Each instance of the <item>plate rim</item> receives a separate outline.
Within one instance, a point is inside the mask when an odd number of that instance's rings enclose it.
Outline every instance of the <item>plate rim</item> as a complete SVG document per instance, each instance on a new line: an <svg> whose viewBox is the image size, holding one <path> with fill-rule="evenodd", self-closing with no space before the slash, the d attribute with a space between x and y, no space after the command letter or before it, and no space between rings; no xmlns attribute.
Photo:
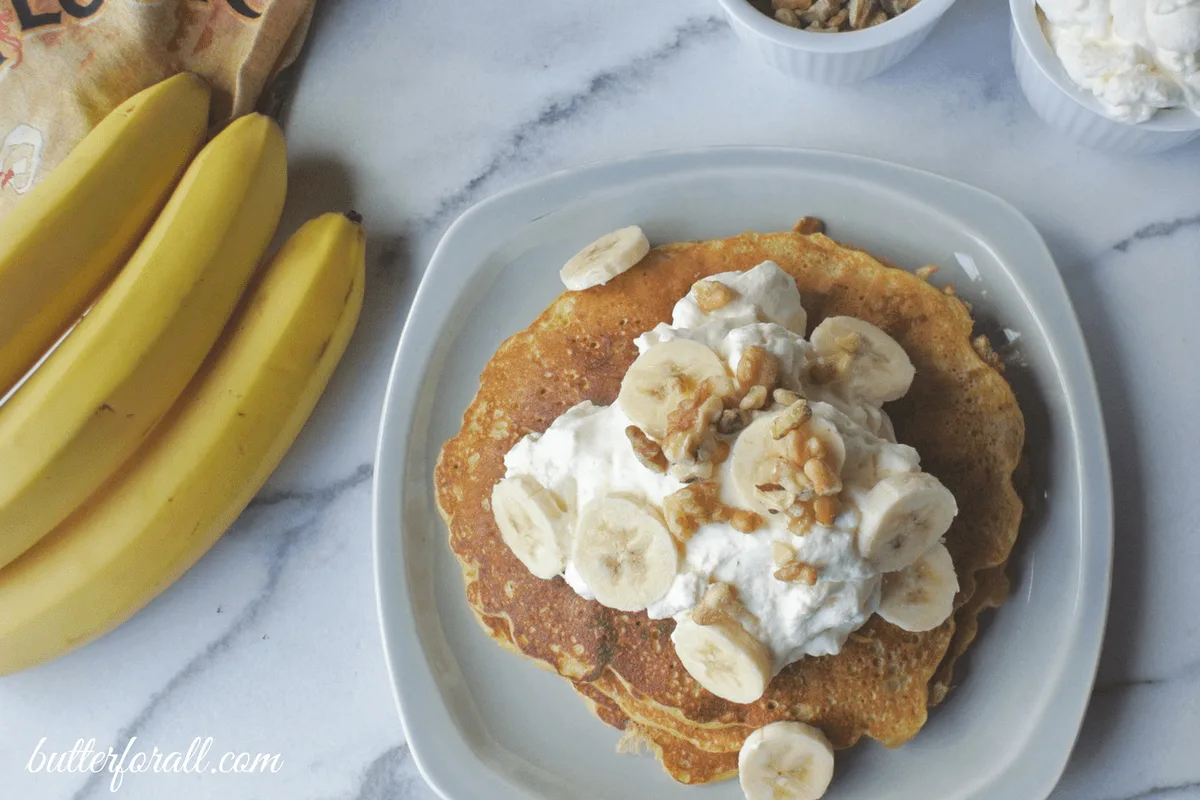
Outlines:
<svg viewBox="0 0 1200 800"><path fill-rule="evenodd" d="M434 283L450 262L446 255L465 230L526 196L533 197L550 187L593 181L609 189L620 186L620 173L638 164L647 166L640 178L661 177L717 167L758 168L778 159L780 166L828 169L839 162L854 164L876 174L858 179L879 183L879 174L902 175L992 204L1051 267L1042 274L1066 312L1058 316L1051 356L1058 350L1075 350L1068 366L1056 361L1065 395L1075 462L1078 466L1081 528L1079 597L1093 611L1079 614L1074 646L1064 659L1046 709L1066 703L1067 733L1056 739L1061 753L1040 777L1025 773L1025 789L1043 797L1050 793L1063 774L1081 730L1097 674L1110 602L1114 533L1111 465L1098 388L1085 337L1062 277L1040 233L1016 207L992 193L942 175L870 157L810 148L727 145L653 151L562 169L500 191L469 207L446 229L429 260L413 298L390 368L377 437L372 488L372 552L377 616L392 693L410 752L421 774L434 791L447 800L471 798L486 786L489 797L528 797L469 744L444 703L422 642L412 602L396 606L388 602L391 596L412 599L404 559L403 509L406 502L404 482L419 391L414 388L410 397L402 396L399 377L413 363L423 375L433 363L434 351L417 352L420 324ZM416 720L413 697L436 697L437 718ZM514 790L503 796L494 783L481 784L465 767L469 760L484 768L491 780ZM427 749L424 743L436 726L445 736L435 736L438 747ZM1045 718L1033 730L1019 756L1046 726ZM986 780L993 785L998 776L1011 774L1008 762ZM1021 278L1033 274L1034 267L1018 267ZM1034 310L1046 302L1026 299ZM440 325L446 308L433 313ZM405 649L403 662L392 655ZM1067 671L1080 680L1065 681Z"/></svg>

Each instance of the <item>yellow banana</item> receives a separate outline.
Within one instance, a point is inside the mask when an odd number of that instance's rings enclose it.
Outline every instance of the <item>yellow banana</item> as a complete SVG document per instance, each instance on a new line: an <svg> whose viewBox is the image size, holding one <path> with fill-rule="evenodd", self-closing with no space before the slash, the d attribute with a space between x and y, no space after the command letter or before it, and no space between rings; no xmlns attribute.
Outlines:
<svg viewBox="0 0 1200 800"><path fill-rule="evenodd" d="M209 84L193 74L183 72L133 96L105 117L25 200L0 222L0 398L18 381L82 313L118 269L128 259L206 138L210 99Z"/></svg>
<svg viewBox="0 0 1200 800"><path fill-rule="evenodd" d="M0 676L53 659L101 636L133 615L197 561L231 524L270 475L304 425L349 342L362 305L364 285L364 234L359 224L330 213L306 224L287 242L249 294L213 352L181 400L119 476L51 534L0 572Z"/></svg>
<svg viewBox="0 0 1200 800"><path fill-rule="evenodd" d="M132 258L76 328L0 409L0 566L7 564L52 529L103 483L136 449L179 396L204 359L236 305L278 224L286 190L286 151L281 131L268 117L253 115L236 120L199 153Z"/></svg>

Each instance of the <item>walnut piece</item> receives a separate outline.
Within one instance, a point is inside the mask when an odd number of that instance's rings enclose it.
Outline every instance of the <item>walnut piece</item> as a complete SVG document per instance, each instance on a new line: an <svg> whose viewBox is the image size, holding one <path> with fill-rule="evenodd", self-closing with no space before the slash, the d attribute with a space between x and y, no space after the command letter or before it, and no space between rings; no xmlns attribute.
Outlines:
<svg viewBox="0 0 1200 800"><path fill-rule="evenodd" d="M803 470L805 475L810 481L815 492L820 496L836 495L842 490L842 482L839 475L824 461L814 458L805 462Z"/></svg>
<svg viewBox="0 0 1200 800"><path fill-rule="evenodd" d="M766 404L768 397L768 391L765 386L759 385L755 385L750 388L742 399L739 404L739 409L748 411L761 409Z"/></svg>
<svg viewBox="0 0 1200 800"><path fill-rule="evenodd" d="M723 307L733 300L737 295L735 291L723 283L713 280L705 280L697 283L693 288L698 306L704 313L710 313Z"/></svg>
<svg viewBox="0 0 1200 800"><path fill-rule="evenodd" d="M819 577L819 571L811 565L803 562L793 561L774 571L774 577L779 581L794 583L802 583L810 586L815 584Z"/></svg>
<svg viewBox="0 0 1200 800"><path fill-rule="evenodd" d="M778 415L771 423L769 431L773 439L778 440L805 423L811 418L811 411L805 398L799 398Z"/></svg>
<svg viewBox="0 0 1200 800"><path fill-rule="evenodd" d="M813 512L817 522L823 525L831 525L840 510L840 504L836 496L826 495L817 498L813 504Z"/></svg>
<svg viewBox="0 0 1200 800"><path fill-rule="evenodd" d="M777 540L772 542L772 559L774 564L778 569L794 561L795 555L795 551L788 545L784 542Z"/></svg>
<svg viewBox="0 0 1200 800"><path fill-rule="evenodd" d="M736 370L736 378L738 387L746 391L754 386L761 385L769 391L775 388L778 381L780 370L780 365L777 357L762 347L755 345L751 345L744 350L738 362Z"/></svg>
<svg viewBox="0 0 1200 800"><path fill-rule="evenodd" d="M914 275L922 280L927 281L937 272L939 271L939 267L935 265L925 265L914 270Z"/></svg>
<svg viewBox="0 0 1200 800"><path fill-rule="evenodd" d="M884 23L914 6L918 0L814 0L772 0L768 14L783 24L815 33L832 33L859 30ZM797 230L796 232L808 235L819 231Z"/></svg>
<svg viewBox="0 0 1200 800"><path fill-rule="evenodd" d="M820 233L825 233L826 229L825 223L819 218L808 216L804 216L794 225L792 231L799 234L810 235Z"/></svg>
<svg viewBox="0 0 1200 800"><path fill-rule="evenodd" d="M639 462L647 468L656 473L665 473L668 467L668 463L660 445L652 439L637 426L631 425L625 429L625 433Z"/></svg>
<svg viewBox="0 0 1200 800"><path fill-rule="evenodd" d="M801 395L790 390L780 388L775 390L772 395L772 398L775 402L785 406L789 406L801 399Z"/></svg>
<svg viewBox="0 0 1200 800"><path fill-rule="evenodd" d="M763 517L755 512L743 509L737 509L731 516L730 523L732 527L742 533L749 534L762 528L765 523Z"/></svg>

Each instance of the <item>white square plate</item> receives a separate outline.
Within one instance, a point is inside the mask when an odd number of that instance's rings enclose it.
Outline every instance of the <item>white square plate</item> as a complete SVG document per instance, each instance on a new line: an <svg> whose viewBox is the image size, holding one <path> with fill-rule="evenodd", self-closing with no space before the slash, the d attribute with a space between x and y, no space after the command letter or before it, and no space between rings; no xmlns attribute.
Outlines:
<svg viewBox="0 0 1200 800"><path fill-rule="evenodd" d="M427 268L399 346L385 402L375 470L374 537L378 602L387 660L411 750L429 784L449 800L528 798L740 798L737 782L685 788L668 778L653 758L615 754L618 733L592 716L564 680L502 650L482 633L465 601L462 580L434 502L431 476L440 446L457 431L484 365L504 339L527 326L562 290L556 271L581 246L617 226L640 223L653 243L729 236L748 230L787 230L803 214L826 220L832 235L911 269L929 263L941 266L936 281L952 280L995 341L1004 342L1002 327L1019 333L1017 362L1007 370L1027 419L1033 495L1010 568L1014 593L1000 611L985 616L984 630L957 673L959 683L914 741L894 752L872 743L841 753L829 798L1035 798L1047 795L1061 774L1081 722L1096 669L1107 605L1112 545L1111 484L1098 398L1083 338L1057 270L1035 228L1011 206L979 190L929 174L859 157L787 149L723 148L652 155L560 173L491 198L468 211L448 230Z"/></svg>

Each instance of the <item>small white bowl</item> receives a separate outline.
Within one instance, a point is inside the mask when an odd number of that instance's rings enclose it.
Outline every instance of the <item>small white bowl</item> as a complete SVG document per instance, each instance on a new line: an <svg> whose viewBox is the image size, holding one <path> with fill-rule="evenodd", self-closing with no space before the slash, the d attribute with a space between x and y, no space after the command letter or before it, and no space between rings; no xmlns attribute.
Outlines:
<svg viewBox="0 0 1200 800"><path fill-rule="evenodd" d="M1095 95L1073 83L1046 39L1038 19L1035 0L1010 0L1012 21L1011 50L1017 76L1024 93L1034 110L1048 125L1087 147L1108 152L1128 154L1148 154L1172 149L1200 136L1200 117L1183 108L1162 110L1143 123L1127 123L1107 117Z"/></svg>
<svg viewBox="0 0 1200 800"><path fill-rule="evenodd" d="M718 0L737 36L766 62L786 74L803 80L827 84L843 84L856 82L875 76L899 62L920 44L954 0L922 0L910 9L885 23L862 30L837 33L812 33L789 27L764 14L745 0Z"/></svg>

